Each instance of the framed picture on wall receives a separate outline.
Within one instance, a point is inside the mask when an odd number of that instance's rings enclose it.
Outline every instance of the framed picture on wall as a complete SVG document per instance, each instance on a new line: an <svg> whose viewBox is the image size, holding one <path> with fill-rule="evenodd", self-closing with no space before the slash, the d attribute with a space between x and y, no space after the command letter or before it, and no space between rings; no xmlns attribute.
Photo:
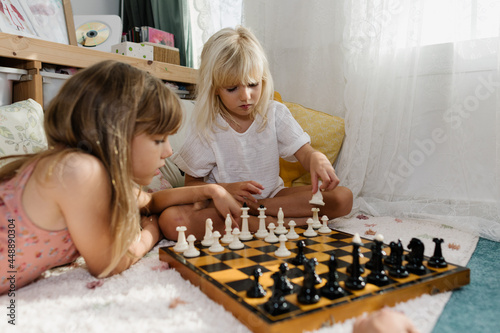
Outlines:
<svg viewBox="0 0 500 333"><path fill-rule="evenodd" d="M68 45L77 45L73 17L70 0L1 0L3 11L12 8L13 4L15 9L11 9L10 12L19 13L18 17L22 16L27 25L23 32L19 25L20 20L10 19L10 17L14 17L13 14L3 15L0 24L0 31L30 37L34 37L49 41L56 42Z"/></svg>
<svg viewBox="0 0 500 333"><path fill-rule="evenodd" d="M7 33L24 36L31 37L38 37L38 34L33 25L33 19L30 12L26 12L25 7L19 0L0 0L0 31Z"/></svg>

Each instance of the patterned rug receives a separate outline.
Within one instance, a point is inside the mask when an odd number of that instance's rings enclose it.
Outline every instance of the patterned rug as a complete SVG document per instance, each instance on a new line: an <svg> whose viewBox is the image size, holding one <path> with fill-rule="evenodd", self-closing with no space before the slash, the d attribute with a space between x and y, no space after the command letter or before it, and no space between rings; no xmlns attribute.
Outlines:
<svg viewBox="0 0 500 333"><path fill-rule="evenodd" d="M105 331L120 332L248 332L250 331L221 306L209 299L197 288L182 278L179 273L158 259L158 247L175 244L164 239L157 247L127 271L107 279L99 280L90 275L81 259L72 265L48 271L43 278L17 291L15 297L16 313L15 326L8 324L7 307L11 299L6 295L0 297L0 306L4 312L0 321L0 332L101 332ZM330 222L331 227L352 233L357 232L363 237L373 238L376 233L383 234L386 243L400 238L405 246L413 236L424 241L426 249L425 254L431 257L433 250L432 238L437 236L444 239L443 254L447 261L465 266L474 251L478 238L448 225L434 221L358 215L351 218L339 219ZM394 308L407 314L422 333L431 332L451 293L447 293L434 296L424 296L399 304ZM334 332L351 332L353 319L315 331L319 333Z"/></svg>

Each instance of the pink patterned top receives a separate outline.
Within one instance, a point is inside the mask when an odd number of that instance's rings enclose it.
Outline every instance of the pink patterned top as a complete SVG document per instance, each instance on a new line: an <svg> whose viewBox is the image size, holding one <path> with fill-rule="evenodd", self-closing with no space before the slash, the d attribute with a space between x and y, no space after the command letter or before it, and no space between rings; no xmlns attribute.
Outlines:
<svg viewBox="0 0 500 333"><path fill-rule="evenodd" d="M56 231L45 230L35 225L26 214L22 206L22 194L26 184L33 172L35 165L31 165L13 178L0 184L0 270L1 274L0 285L0 295L21 287L33 281L48 269L74 261L79 255L67 229Z"/></svg>

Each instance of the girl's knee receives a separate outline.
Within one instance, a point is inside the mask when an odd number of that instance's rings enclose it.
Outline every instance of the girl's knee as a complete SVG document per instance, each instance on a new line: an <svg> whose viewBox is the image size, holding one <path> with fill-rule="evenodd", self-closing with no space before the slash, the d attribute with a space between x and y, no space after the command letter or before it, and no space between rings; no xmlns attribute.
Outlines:
<svg viewBox="0 0 500 333"><path fill-rule="evenodd" d="M353 195L351 190L346 187L337 187L334 192L334 207L336 207L336 211L339 217L347 215L351 212L353 204Z"/></svg>
<svg viewBox="0 0 500 333"><path fill-rule="evenodd" d="M176 228L179 226L185 225L186 218L183 210L176 206L172 206L167 208L160 214L158 222L161 230L166 239L175 240L177 239L177 232Z"/></svg>

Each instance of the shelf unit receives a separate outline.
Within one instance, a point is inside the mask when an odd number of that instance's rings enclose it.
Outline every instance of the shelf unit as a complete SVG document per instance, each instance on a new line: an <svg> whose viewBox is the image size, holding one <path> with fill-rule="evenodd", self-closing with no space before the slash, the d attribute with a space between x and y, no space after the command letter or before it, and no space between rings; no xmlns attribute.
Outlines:
<svg viewBox="0 0 500 333"><path fill-rule="evenodd" d="M27 69L28 75L20 81L13 84L13 94L12 101L14 102L31 98L43 105L43 81L40 73L45 64L56 65L65 67L86 68L98 62L111 59L121 61L146 71L163 80L184 85L190 92L194 91L198 70L173 64L135 58L76 46L68 45L4 33L0 33L0 66Z"/></svg>

